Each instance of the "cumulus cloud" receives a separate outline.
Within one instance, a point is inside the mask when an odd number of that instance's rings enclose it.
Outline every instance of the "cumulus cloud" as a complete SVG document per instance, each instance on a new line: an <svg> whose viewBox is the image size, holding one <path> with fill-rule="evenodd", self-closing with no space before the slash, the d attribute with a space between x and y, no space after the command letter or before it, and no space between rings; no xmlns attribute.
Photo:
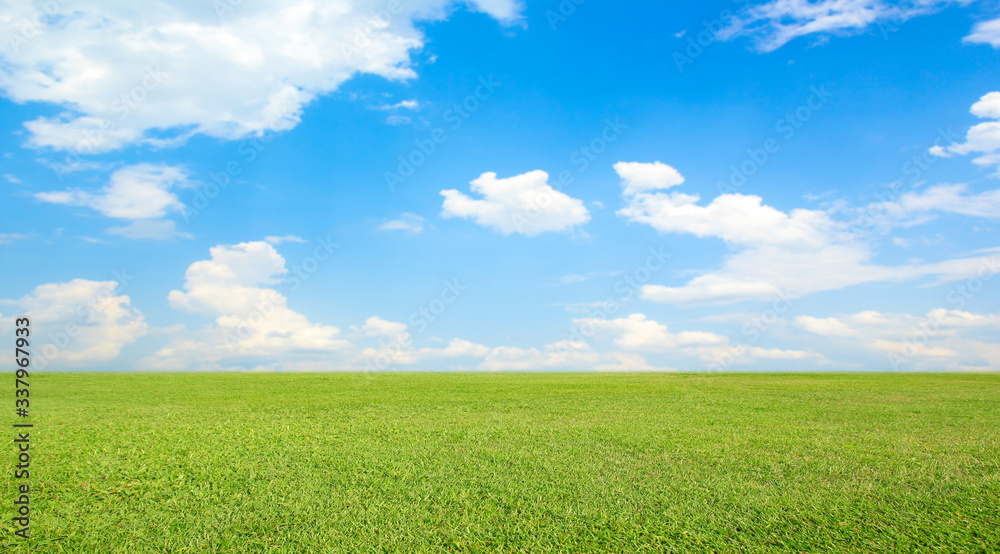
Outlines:
<svg viewBox="0 0 1000 554"><path fill-rule="evenodd" d="M89 208L106 217L133 221L128 225L109 228L109 233L135 239L164 239L189 235L177 232L174 221L163 219L169 214L184 213L185 207L174 192L175 189L191 186L188 173L182 168L176 166L149 164L144 163L124 167L113 172L105 186L94 192L76 189L35 193L34 197L43 202Z"/></svg>
<svg viewBox="0 0 1000 554"><path fill-rule="evenodd" d="M705 272L682 286L645 285L641 290L642 298L656 302L677 303L730 302L751 299L768 299L783 295L798 296L865 283L908 280L928 276L944 281L974 276L997 265L993 257L980 256L892 267L871 263L874 255L871 245L855 239L846 224L833 220L829 213L816 210L796 209L786 213L764 204L762 198L752 195L722 194L706 205L700 204L700 197L679 192L657 192L655 187L648 186L638 191L623 177L623 198L626 205L616 213L627 220L648 225L664 233L687 233L701 238L720 238L733 250L720 269ZM907 200L911 206L920 204L915 196ZM950 207L956 210L965 204L957 202ZM672 176L666 183L670 186L677 179Z"/></svg>
<svg viewBox="0 0 1000 554"><path fill-rule="evenodd" d="M471 191L480 195L482 199L474 199L459 191L452 189L440 192L444 199L442 217L449 218L453 217L471 219L481 226L492 228L505 235L516 233L531 237L546 232L569 231L590 221L590 215L582 202L552 188L548 183L548 174L539 170L500 180L494 172L485 173L471 183Z"/></svg>
<svg viewBox="0 0 1000 554"><path fill-rule="evenodd" d="M348 348L350 344L339 337L339 328L310 322L307 317L287 307L287 298L269 286L279 284L286 273L285 260L267 242L247 242L234 245L219 245L210 249L211 259L193 263L186 271L184 289L171 291L168 296L169 306L182 311L214 317L215 326L202 333L215 342L199 342L181 341L159 352L156 356L163 358L194 353L210 361L218 361L231 356L271 357L287 353L318 352L331 352Z"/></svg>
<svg viewBox="0 0 1000 554"><path fill-rule="evenodd" d="M716 35L721 40L731 40L738 37L749 37L758 51L770 52L778 49L796 38L812 35L823 37L861 33L877 24L883 33L891 31L897 26L915 17L935 12L950 4L967 4L973 0L907 0L900 2L890 2L882 0L772 0L761 4L751 5L731 19Z"/></svg>
<svg viewBox="0 0 1000 554"><path fill-rule="evenodd" d="M815 359L823 363L829 363L823 355L814 352L733 344L727 336L705 331L682 331L678 333L671 332L665 324L656 321L639 312L623 318L611 319L583 318L573 321L574 327L582 331L592 329L594 337L611 336L618 354L628 354L637 353L666 355L677 363L691 365L683 359L696 359L699 366L705 364L714 365L720 360L729 358L733 364L746 365L756 360L794 360ZM605 355L616 353L612 350Z"/></svg>
<svg viewBox="0 0 1000 554"><path fill-rule="evenodd" d="M982 154L972 161L979 166L999 168L995 176L1000 177L1000 92L990 92L982 97L971 107L970 112L979 118L992 120L975 125L968 130L965 142L953 144L946 147L931 148L930 153L940 156L947 157L951 154L967 155L973 153Z"/></svg>
<svg viewBox="0 0 1000 554"><path fill-rule="evenodd" d="M351 327L355 332L369 337L379 338L379 346L364 349L360 356L369 370L386 370L396 366L411 366L425 360L439 360L445 358L483 358L491 351L488 347L458 338L452 339L445 348L416 348L406 324L382 319L378 317L370 317L362 327Z"/></svg>
<svg viewBox="0 0 1000 554"><path fill-rule="evenodd" d="M377 230L384 231L401 231L407 234L414 235L421 233L424 229L424 218L415 214L409 213L403 213L400 218L384 222L377 227Z"/></svg>
<svg viewBox="0 0 1000 554"><path fill-rule="evenodd" d="M352 0L330 4L296 0L198 4L150 0L139 10L129 3L105 1L68 4L49 17L35 17L39 7L34 2L1 1L0 32L5 38L0 47L0 89L14 102L44 102L64 107L64 113L27 122L30 146L91 153L112 150L137 142L166 147L180 143L196 133L229 140L297 126L304 107L317 97L335 90L352 76L363 73L400 81L415 77L409 54L423 46L424 38L416 23L444 19L457 3L451 0L421 0L386 4L379 0ZM522 6L513 0L472 0L462 3L506 23L516 22Z"/></svg>
<svg viewBox="0 0 1000 554"><path fill-rule="evenodd" d="M117 290L121 284L117 281L97 281L75 279L68 282L39 285L30 293L16 300L3 302L16 308L15 314L4 314L0 319L0 328L4 328L4 333L13 336L11 327L14 317L24 314L30 314L36 359L32 362L37 368L58 369L88 363L106 362L117 357L122 349L147 333L148 327L142 314L131 305L130 298Z"/></svg>
<svg viewBox="0 0 1000 554"><path fill-rule="evenodd" d="M577 329L592 327L597 330L615 334L614 344L625 351L664 352L684 346L720 345L728 343L728 338L713 333L684 331L679 333L671 333L666 325L647 318L644 314L639 313L623 318L614 319L584 318L574 320L574 325Z"/></svg>

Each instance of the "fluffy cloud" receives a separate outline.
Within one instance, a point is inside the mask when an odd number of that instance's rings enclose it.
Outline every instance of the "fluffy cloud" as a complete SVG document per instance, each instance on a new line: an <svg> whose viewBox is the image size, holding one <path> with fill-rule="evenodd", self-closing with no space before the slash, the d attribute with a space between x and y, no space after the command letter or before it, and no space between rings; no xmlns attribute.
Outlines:
<svg viewBox="0 0 1000 554"><path fill-rule="evenodd" d="M112 150L135 142L160 146L176 144L197 133L228 140L295 127L305 106L318 96L336 90L344 81L361 72L400 81L416 76L410 65L410 53L425 43L416 21L444 19L455 2L451 0L423 0L387 3L381 0L352 0L330 4L300 0L208 3L145 2L141 10L128 3L101 1L73 3L46 15L34 2L1 1L0 35L6 37L0 46L0 89L15 102L46 102L66 108L64 113L27 122L29 145L88 153ZM471 0L464 3L509 24L519 18L520 4L513 0Z"/></svg>
<svg viewBox="0 0 1000 554"><path fill-rule="evenodd" d="M614 344L625 351L664 352L684 346L718 345L728 343L728 338L709 332L690 332L670 333L666 325L647 318L644 314L633 314L625 318L620 318L611 320L594 318L588 319L579 319L573 322L576 328L583 328L590 326L598 330L615 334Z"/></svg>
<svg viewBox="0 0 1000 554"><path fill-rule="evenodd" d="M368 318L362 327L352 326L352 328L355 332L359 332L369 337L383 337L394 338L405 335L408 327L403 323L384 320L376 316Z"/></svg>
<svg viewBox="0 0 1000 554"><path fill-rule="evenodd" d="M498 179L495 173L485 173L471 183L472 191L482 196L482 199L474 199L456 190L445 190L440 193L444 198L442 217L449 218L454 217L471 219L481 226L493 228L505 235L518 233L531 237L546 232L569 231L588 222L591 216L582 202L552 188L548 183L548 173L538 170L505 179Z"/></svg>
<svg viewBox="0 0 1000 554"><path fill-rule="evenodd" d="M914 17L933 13L950 4L967 4L973 0L907 0L900 2L890 2L882 0L772 0L762 4L752 5L736 16L727 26L717 33L719 40L731 40L738 37L750 37L759 51L770 52L778 49L794 39L810 35L826 36L859 33L878 23L884 33Z"/></svg>
<svg viewBox="0 0 1000 554"><path fill-rule="evenodd" d="M90 208L106 217L133 221L128 225L109 228L107 232L135 239L163 239L188 235L177 232L173 221L161 219L170 214L184 212L185 207L172 190L190 186L188 174L184 169L170 165L137 164L119 169L112 173L107 184L98 191L70 190L35 193L34 198L44 202Z"/></svg>
<svg viewBox="0 0 1000 554"><path fill-rule="evenodd" d="M614 169L622 179L624 194L631 195L641 192L668 188L682 184L686 180L675 168L657 161L652 163L626 162L619 162L614 165Z"/></svg>
<svg viewBox="0 0 1000 554"><path fill-rule="evenodd" d="M700 197L679 192L656 192L652 185L638 191L623 175L623 195L626 205L617 214L631 221L648 225L661 232L682 233L722 239L735 252L727 257L722 268L704 273L680 287L646 285L640 290L643 299L667 303L729 302L750 299L767 299L783 295L798 296L865 283L908 280L931 275L942 281L971 277L984 271L995 272L996 257L981 256L891 267L870 263L874 255L871 246L852 237L846 224L833 220L827 212L799 209L786 213L764 204L760 197L737 194L722 194L707 205L700 205ZM674 185L676 177L670 177L663 188ZM914 197L907 202L918 203Z"/></svg>
<svg viewBox="0 0 1000 554"><path fill-rule="evenodd" d="M992 120L972 126L968 132L964 143L953 144L947 147L937 147L931 149L931 153L940 156L947 157L953 154L966 155L972 153L979 153L983 155L973 159L973 163L986 167L995 167L1000 168L1000 92L990 92L984 96L971 107L970 112L979 118ZM1000 177L1000 169L997 170L996 176Z"/></svg>
<svg viewBox="0 0 1000 554"><path fill-rule="evenodd" d="M95 281L77 279L67 282L40 285L27 295L17 300L2 302L16 307L16 313L0 317L0 327L4 328L4 334L12 336L12 318L27 313L31 318L33 345L36 358L33 362L38 369L64 369L66 364L74 365L87 363L106 362L115 358L124 346L131 344L147 333L148 327L141 313L132 306L128 296L116 293L120 283L116 281Z"/></svg>
<svg viewBox="0 0 1000 554"><path fill-rule="evenodd" d="M581 330L593 329L595 338L604 335L613 336L613 345L621 350L605 355L642 353L669 355L670 359L690 366L690 362L681 362L683 358L699 360L696 367L703 370L705 362L711 367L728 358L727 368L732 364L747 365L756 360L794 360L815 359L823 363L828 363L824 356L814 352L733 344L728 337L710 332L686 331L671 333L666 325L653 320L642 314L632 314L627 317L615 319L584 318L573 321L574 327Z"/></svg>
<svg viewBox="0 0 1000 554"><path fill-rule="evenodd" d="M502 346L491 349L478 369L489 371L543 371L550 370L595 371L675 371L679 368L690 370L702 370L717 365L719 359L729 359L726 370L733 364L748 366L759 360L773 361L778 360L798 361L811 359L823 364L829 363L822 354L801 350L790 350L733 344L728 337L709 332L684 331L677 333L670 332L666 325L653 320L642 314L632 314L626 317L614 319L584 318L574 320L571 325L588 340L564 340L546 345L543 349Z"/></svg>
<svg viewBox="0 0 1000 554"><path fill-rule="evenodd" d="M490 351L489 347L458 338L451 340L447 346L441 349L425 348L420 349L421 356L432 358L450 358L467 357L484 358Z"/></svg>
<svg viewBox="0 0 1000 554"><path fill-rule="evenodd" d="M117 170L111 175L109 183L101 191L94 193L79 190L56 192L43 192L35 194L36 199L53 203L89 207L108 217L124 219L145 219L162 217L171 211L182 212L185 207L170 190L187 182L187 173L180 168L162 165L140 164Z"/></svg>
<svg viewBox="0 0 1000 554"><path fill-rule="evenodd" d="M488 347L461 339L452 339L445 348L415 348L407 324L384 320L378 317L370 317L362 327L351 327L355 332L366 336L380 339L378 347L365 348L360 355L367 370L385 370L398 365L411 366L421 361L445 358L483 358L491 351Z"/></svg>
<svg viewBox="0 0 1000 554"><path fill-rule="evenodd" d="M268 286L278 284L287 272L284 259L267 242L248 242L230 246L222 245L210 248L211 259L193 263L185 273L184 291L174 290L168 296L169 305L176 309L213 317L216 325L201 335L211 337L215 342L183 342L164 349L156 355L164 359L194 351L209 361L218 361L229 356L248 356L269 357L290 353L339 351L351 345L338 337L340 331L335 327L312 323L303 315L287 307L287 298Z"/></svg>
<svg viewBox="0 0 1000 554"><path fill-rule="evenodd" d="M795 318L794 323L810 333L838 341L831 346L842 351L851 345L858 345L877 354L894 369L921 369L928 370L955 369L1000 370L1000 344L995 341L996 331L1000 329L1000 314L977 314L955 309L937 308L922 316L867 311L824 318L801 316Z"/></svg>
<svg viewBox="0 0 1000 554"><path fill-rule="evenodd" d="M647 319L643 314L635 314L627 318L609 321L600 319L580 319L572 322L574 327L595 329L594 338L614 337L614 344L599 350L593 345L582 340L561 340L539 348L526 348L511 346L490 347L461 339L452 339L444 348L416 348L405 324L383 320L377 317L368 318L364 326L351 328L358 334L379 339L379 346L364 349L361 354L366 369L376 371L391 369L398 366L415 367L422 363L430 369L441 369L437 364L444 359L468 360L481 359L479 364L456 366L467 370L498 371L676 371L671 367L649 363L639 352L657 355L672 354L684 358L701 356L705 347L717 347L728 344L728 338L711 333L697 332L669 333L665 325Z"/></svg>
<svg viewBox="0 0 1000 554"><path fill-rule="evenodd" d="M797 209L787 214L769 206L763 205L761 197L736 194L727 194L719 196L706 206L698 206L699 196L680 193L635 193L629 182L623 179L623 193L628 204L618 211L618 215L634 222L646 224L662 232L677 232L690 233L700 237L718 237L731 244L745 246L780 245L795 247L814 248L827 243L835 225L826 213L821 211Z"/></svg>
<svg viewBox="0 0 1000 554"><path fill-rule="evenodd" d="M974 26L972 33L965 38L964 41L972 43L988 44L996 48L1000 48L1000 18L978 23ZM1000 115L995 115L994 118L1000 118Z"/></svg>

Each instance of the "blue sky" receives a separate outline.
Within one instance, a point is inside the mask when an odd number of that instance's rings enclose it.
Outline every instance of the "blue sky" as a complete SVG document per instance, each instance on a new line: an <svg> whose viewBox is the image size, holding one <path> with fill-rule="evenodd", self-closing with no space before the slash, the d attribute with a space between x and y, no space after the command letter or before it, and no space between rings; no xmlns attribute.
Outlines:
<svg viewBox="0 0 1000 554"><path fill-rule="evenodd" d="M124 3L6 4L0 74L2 208L0 302L4 329L25 312L39 329L35 350L48 370L282 370L887 371L1000 369L997 220L1000 216L1000 6L990 2L842 0L759 2L679 2L347 1L334 6L290 2L153 3L139 12Z"/></svg>

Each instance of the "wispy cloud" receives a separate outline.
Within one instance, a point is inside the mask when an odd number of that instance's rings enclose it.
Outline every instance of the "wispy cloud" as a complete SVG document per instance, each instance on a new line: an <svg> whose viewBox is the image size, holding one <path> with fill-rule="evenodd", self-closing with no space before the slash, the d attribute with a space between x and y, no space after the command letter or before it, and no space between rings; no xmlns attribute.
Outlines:
<svg viewBox="0 0 1000 554"><path fill-rule="evenodd" d="M411 213L403 213L400 218L387 221L377 226L377 230L382 231L401 231L411 235L415 235L424 231L424 218L418 215Z"/></svg>

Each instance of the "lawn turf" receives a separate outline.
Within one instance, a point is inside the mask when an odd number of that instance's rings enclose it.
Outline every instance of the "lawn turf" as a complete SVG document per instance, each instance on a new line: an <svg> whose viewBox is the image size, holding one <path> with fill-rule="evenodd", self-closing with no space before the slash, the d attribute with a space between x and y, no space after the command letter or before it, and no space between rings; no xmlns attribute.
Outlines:
<svg viewBox="0 0 1000 554"><path fill-rule="evenodd" d="M50 374L32 376L32 537L28 542L12 536L14 445L4 452L3 545L6 552L138 553L143 552L760 552L1000 552L1000 375L978 374L165 374Z"/></svg>

